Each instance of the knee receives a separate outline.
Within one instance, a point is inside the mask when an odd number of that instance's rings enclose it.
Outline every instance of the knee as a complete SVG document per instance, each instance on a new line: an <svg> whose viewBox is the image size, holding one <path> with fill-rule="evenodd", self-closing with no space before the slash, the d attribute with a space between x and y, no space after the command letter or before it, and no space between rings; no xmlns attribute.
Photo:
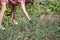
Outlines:
<svg viewBox="0 0 60 40"><path fill-rule="evenodd" d="M6 11L6 7L4 5L2 8L2 11Z"/></svg>
<svg viewBox="0 0 60 40"><path fill-rule="evenodd" d="M1 9L4 11L6 11L6 5L4 4L3 3Z"/></svg>

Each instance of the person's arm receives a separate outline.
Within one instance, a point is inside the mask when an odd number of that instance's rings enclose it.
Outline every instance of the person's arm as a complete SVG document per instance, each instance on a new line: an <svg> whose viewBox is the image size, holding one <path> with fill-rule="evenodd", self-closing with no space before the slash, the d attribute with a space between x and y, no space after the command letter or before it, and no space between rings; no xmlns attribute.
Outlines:
<svg viewBox="0 0 60 40"><path fill-rule="evenodd" d="M26 17L29 21L31 20L29 16L27 11L26 10L25 3L26 2L22 1L21 2L22 9Z"/></svg>

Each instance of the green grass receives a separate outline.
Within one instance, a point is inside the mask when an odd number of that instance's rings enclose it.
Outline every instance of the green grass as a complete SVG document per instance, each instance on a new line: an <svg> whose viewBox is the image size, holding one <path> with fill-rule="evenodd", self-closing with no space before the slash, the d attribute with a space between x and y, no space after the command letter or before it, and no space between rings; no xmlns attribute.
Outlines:
<svg viewBox="0 0 60 40"><path fill-rule="evenodd" d="M31 25L26 18L22 17L20 17L22 18L18 20L19 22L19 24L17 25L13 25L9 24L7 25L9 26L5 25L6 30L2 31L1 29L0 32L0 36L1 34L0 39L3 40L28 40L26 39L31 40L60 40L60 21L59 17L58 17L54 15L50 16L46 19L41 19L41 17L38 17L35 15L30 16L32 17L32 19L33 23ZM52 17L52 18L51 19L51 17ZM24 20L25 19L27 20Z"/></svg>
<svg viewBox="0 0 60 40"><path fill-rule="evenodd" d="M37 0L39 1L35 0L34 5L30 6L28 6L26 7L31 19L32 23L29 23L28 21L21 10L20 11L21 7L19 5L17 8L17 12L16 10L15 17L16 21L17 21L20 23L16 25L11 25L9 22L10 18L9 20L9 17L5 16L8 14L9 14L10 10L11 12L10 8L7 8L6 15L5 13L3 20L3 24L6 29L7 30L0 30L0 40L60 40L60 15L57 16L58 13L59 15L60 11L60 6L59 8L60 4L59 5L60 1L60 0L56 1L58 0L50 0L47 2L42 1L40 0L41 1ZM39 4L39 2L43 2L41 3L45 5L43 5ZM48 14L45 16L41 15L43 14ZM54 1L54 2L53 3L53 1ZM7 7L8 7L8 6L7 5ZM8 12L8 10L9 10L9 11Z"/></svg>

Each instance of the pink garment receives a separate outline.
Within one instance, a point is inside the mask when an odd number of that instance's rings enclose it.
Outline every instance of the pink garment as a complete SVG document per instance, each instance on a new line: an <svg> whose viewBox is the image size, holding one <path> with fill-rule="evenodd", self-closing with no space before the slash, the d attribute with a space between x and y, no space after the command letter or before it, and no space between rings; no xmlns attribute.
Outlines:
<svg viewBox="0 0 60 40"><path fill-rule="evenodd" d="M1 0L1 2L6 2L6 0Z"/></svg>
<svg viewBox="0 0 60 40"><path fill-rule="evenodd" d="M22 3L20 2L24 0L12 0L12 1ZM1 2L7 2L9 0L1 0Z"/></svg>

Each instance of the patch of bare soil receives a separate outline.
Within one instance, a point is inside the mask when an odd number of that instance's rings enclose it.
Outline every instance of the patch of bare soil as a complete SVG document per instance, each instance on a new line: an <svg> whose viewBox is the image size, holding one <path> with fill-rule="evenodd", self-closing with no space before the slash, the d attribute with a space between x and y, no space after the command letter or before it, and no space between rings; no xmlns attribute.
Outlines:
<svg viewBox="0 0 60 40"><path fill-rule="evenodd" d="M40 17L41 20L53 19L55 18L60 19L60 13L59 15L55 14L46 14L48 15L42 14Z"/></svg>
<svg viewBox="0 0 60 40"><path fill-rule="evenodd" d="M49 26L52 22L56 20L56 22L59 22L60 21L60 14L58 15L57 14L47 14L47 15L43 14L40 16L41 25L44 25L42 27L41 30L43 27L49 28L45 26L45 25L48 25ZM51 35L46 38L46 37L43 37L41 40L60 40L59 36L57 39L56 34L52 32L52 33L50 32L50 29L48 29L48 33L47 34L51 33ZM55 27L56 28L55 32L57 30L58 27L57 27L58 25L56 24ZM53 27L54 28L53 26L50 26L50 27ZM49 22L49 23L46 22ZM46 23L47 23L47 24ZM48 24L49 24L49 25ZM57 26L56 25L57 25Z"/></svg>

